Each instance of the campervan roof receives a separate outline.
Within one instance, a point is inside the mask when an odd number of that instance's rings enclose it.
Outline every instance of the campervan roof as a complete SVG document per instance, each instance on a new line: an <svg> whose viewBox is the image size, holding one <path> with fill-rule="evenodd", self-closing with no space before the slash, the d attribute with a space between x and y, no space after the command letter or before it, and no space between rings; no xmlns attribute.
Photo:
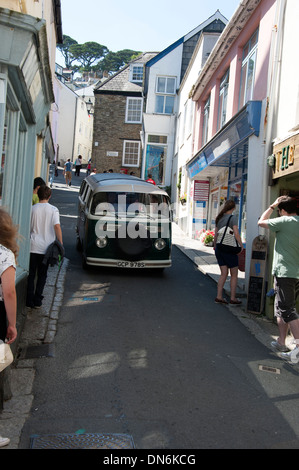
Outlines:
<svg viewBox="0 0 299 470"><path fill-rule="evenodd" d="M93 191L98 192L96 191L123 192L149 193L156 194L163 194L167 196L166 192L157 186L147 182L137 177L132 176L124 174L116 173L102 173L88 176L86 179Z"/></svg>

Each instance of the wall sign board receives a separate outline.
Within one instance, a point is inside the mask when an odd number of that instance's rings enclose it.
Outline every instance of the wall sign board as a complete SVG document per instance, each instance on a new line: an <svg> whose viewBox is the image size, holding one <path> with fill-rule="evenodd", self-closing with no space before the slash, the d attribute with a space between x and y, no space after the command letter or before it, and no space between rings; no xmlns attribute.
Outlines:
<svg viewBox="0 0 299 470"><path fill-rule="evenodd" d="M273 167L273 179L288 175L299 171L299 135L296 135L274 146L273 153L274 160Z"/></svg>
<svg viewBox="0 0 299 470"><path fill-rule="evenodd" d="M266 237L261 235L256 237L253 241L252 246L252 251L250 267L249 283L248 287L247 306L247 312L255 314L260 314L263 309L264 300L265 282L266 262L267 258L268 244Z"/></svg>

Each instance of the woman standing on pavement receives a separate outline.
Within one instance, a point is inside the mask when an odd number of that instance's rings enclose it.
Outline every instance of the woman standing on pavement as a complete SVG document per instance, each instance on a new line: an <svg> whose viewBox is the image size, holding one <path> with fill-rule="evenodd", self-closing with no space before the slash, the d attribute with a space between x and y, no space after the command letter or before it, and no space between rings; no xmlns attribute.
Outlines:
<svg viewBox="0 0 299 470"><path fill-rule="evenodd" d="M16 259L18 252L17 238L18 234L17 229L14 225L10 216L3 208L0 208L0 276L1 280L0 287L0 339L4 342L11 344L14 342L17 336L16 321L16 317L17 305L15 283ZM11 440L8 438L0 437L0 447L7 446Z"/></svg>
<svg viewBox="0 0 299 470"><path fill-rule="evenodd" d="M231 292L230 305L240 305L242 302L236 298L236 294L238 274L238 255L229 253L222 251L217 242L217 236L220 229L226 226L229 220L228 228L232 229L235 238L243 251L243 246L238 227L238 221L236 216L232 215L235 209L235 202L231 200L228 200L216 218L216 227L214 239L214 245L215 253L221 272L217 287L217 296L215 300L216 303L227 304L229 303L223 298L223 290L229 271L231 276L230 286L231 288Z"/></svg>

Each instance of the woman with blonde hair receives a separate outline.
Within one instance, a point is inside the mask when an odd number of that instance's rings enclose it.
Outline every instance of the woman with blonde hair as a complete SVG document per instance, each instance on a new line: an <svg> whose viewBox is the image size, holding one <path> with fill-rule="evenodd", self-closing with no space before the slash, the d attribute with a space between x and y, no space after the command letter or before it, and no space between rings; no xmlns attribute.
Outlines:
<svg viewBox="0 0 299 470"><path fill-rule="evenodd" d="M233 215L235 208L235 202L232 200L227 200L224 205L223 209L219 213L216 218L216 226L214 240L214 245L215 253L221 272L217 287L217 296L214 302L225 304L229 303L223 298L223 290L229 271L231 276L230 287L231 285L231 292L230 305L238 305L242 303L236 298L236 294L238 273L238 255L226 252L221 249L220 240L217 240L218 232L228 224L228 229L233 234L239 245L241 247L240 252L243 250L243 244L239 233L237 217Z"/></svg>
<svg viewBox="0 0 299 470"><path fill-rule="evenodd" d="M15 341L17 336L16 320L17 305L15 283L16 259L18 252L18 244L17 246L18 231L9 214L2 208L0 208L0 277L1 281L0 286L0 340L9 344L11 344ZM10 441L8 438L4 438L0 436L0 447L8 445Z"/></svg>

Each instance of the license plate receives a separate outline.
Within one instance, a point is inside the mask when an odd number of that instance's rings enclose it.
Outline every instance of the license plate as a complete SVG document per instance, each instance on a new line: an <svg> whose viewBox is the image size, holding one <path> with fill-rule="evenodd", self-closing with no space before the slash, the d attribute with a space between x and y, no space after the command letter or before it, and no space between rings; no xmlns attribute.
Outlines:
<svg viewBox="0 0 299 470"><path fill-rule="evenodd" d="M118 267L127 268L143 268L145 267L145 263L141 262L131 261L122 261L117 263Z"/></svg>

